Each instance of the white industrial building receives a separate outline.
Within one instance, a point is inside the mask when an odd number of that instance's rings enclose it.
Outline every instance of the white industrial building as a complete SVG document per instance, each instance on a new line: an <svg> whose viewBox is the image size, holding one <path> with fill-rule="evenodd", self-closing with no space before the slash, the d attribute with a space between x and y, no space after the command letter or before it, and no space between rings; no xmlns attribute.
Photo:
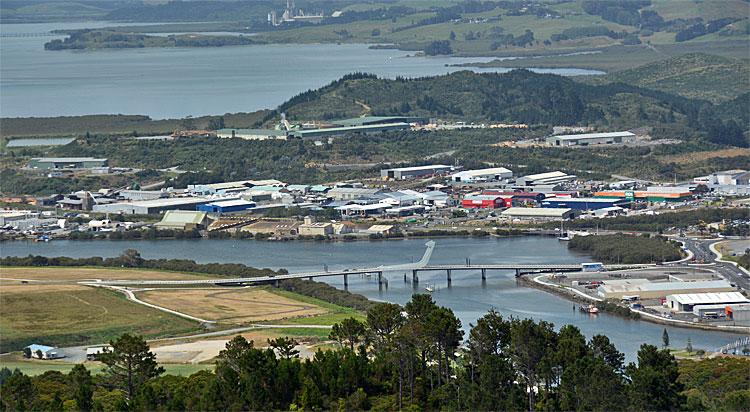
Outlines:
<svg viewBox="0 0 750 412"><path fill-rule="evenodd" d="M750 304L750 300L739 292L732 292L700 293L680 294L666 295L666 304L672 311L689 312L694 312L698 311L702 308L709 307L713 309L719 307L723 310L724 306L735 304Z"/></svg>
<svg viewBox="0 0 750 412"><path fill-rule="evenodd" d="M170 198L140 201L130 202L121 202L106 204L96 204L93 208L93 212L104 213L129 214L155 214L170 210L195 210L198 205L210 203L217 200L201 197L178 197L174 198Z"/></svg>
<svg viewBox="0 0 750 412"><path fill-rule="evenodd" d="M651 282L646 279L629 279L627 280L607 280L605 284L600 286L597 292L600 297L607 299L621 299L625 296L637 296L641 299L655 299L664 297L669 295L701 293L731 292L737 290L724 280L686 281L658 282Z"/></svg>
<svg viewBox="0 0 750 412"><path fill-rule="evenodd" d="M560 220L571 219L575 217L577 212L575 210L568 208L539 208L517 207L512 207L501 212L501 216L513 219L530 220Z"/></svg>
<svg viewBox="0 0 750 412"><path fill-rule="evenodd" d="M636 142L635 141L636 134L626 131L621 132L593 133L580 134L560 135L551 136L546 139L547 143L553 146L567 147L570 146L584 146L606 144L624 144Z"/></svg>
<svg viewBox="0 0 750 412"><path fill-rule="evenodd" d="M577 176L568 174L560 171L556 171L552 172L549 172L524 176L516 179L516 186L526 186L530 187L534 186L555 185L574 181Z"/></svg>
<svg viewBox="0 0 750 412"><path fill-rule="evenodd" d="M443 165L427 165L425 166L419 166L398 168L386 169L381 170L381 178L400 180L419 177L428 176L450 172L455 169L451 166Z"/></svg>
<svg viewBox="0 0 750 412"><path fill-rule="evenodd" d="M512 171L506 168L499 167L497 168L491 168L472 170L466 170L455 173L450 176L450 181L455 182L472 183L494 181L498 181L511 178L513 175Z"/></svg>

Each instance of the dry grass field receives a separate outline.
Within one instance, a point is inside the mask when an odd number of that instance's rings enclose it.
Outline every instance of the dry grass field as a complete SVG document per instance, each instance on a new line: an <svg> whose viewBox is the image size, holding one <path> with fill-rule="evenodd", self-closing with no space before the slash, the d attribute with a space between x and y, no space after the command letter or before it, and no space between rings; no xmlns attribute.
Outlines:
<svg viewBox="0 0 750 412"><path fill-rule="evenodd" d="M144 301L194 316L223 323L240 324L261 321L275 321L285 319L314 316L328 313L327 309L312 303L308 303L272 293L262 288L213 288L209 289L155 289L138 293L138 298Z"/></svg>
<svg viewBox="0 0 750 412"><path fill-rule="evenodd" d="M750 157L750 149L742 148L733 148L729 149L725 149L712 151L696 152L686 154L665 156L661 156L660 160L665 163L689 164L696 161L696 159L703 160L712 158L731 157L739 157L741 156Z"/></svg>
<svg viewBox="0 0 750 412"><path fill-rule="evenodd" d="M109 268L65 267L2 267L0 270L0 281L6 280L15 280L42 281L46 282L55 281L67 282L96 279L118 280L122 279L135 280L142 279L171 280L205 278L198 275L163 271Z"/></svg>
<svg viewBox="0 0 750 412"><path fill-rule="evenodd" d="M31 343L35 343L59 346L68 345L78 345L105 342L124 333L134 333L149 337L163 336L189 332L197 329L197 323L129 301L121 294L105 289L76 285L28 284L16 284L5 282L0 289L0 351L17 350Z"/></svg>

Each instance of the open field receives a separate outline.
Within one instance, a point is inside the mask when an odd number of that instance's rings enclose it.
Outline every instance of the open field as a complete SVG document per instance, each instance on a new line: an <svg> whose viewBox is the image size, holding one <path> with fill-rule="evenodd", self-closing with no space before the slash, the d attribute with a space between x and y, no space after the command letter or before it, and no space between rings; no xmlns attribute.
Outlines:
<svg viewBox="0 0 750 412"><path fill-rule="evenodd" d="M131 302L119 293L105 289L74 285L6 284L0 290L0 334L2 338L0 345L0 351L18 350L27 345L33 343L61 346L66 345L78 345L105 342L124 333L136 333L148 338L189 332L198 328L196 323L158 310Z"/></svg>
<svg viewBox="0 0 750 412"><path fill-rule="evenodd" d="M298 294L278 289L269 290L274 294L283 297L291 298L297 301L317 306L325 309L326 313L315 316L293 318L284 320L281 324L310 325L332 325L340 322L344 319L352 317L361 321L365 321L365 315L361 312L354 309L340 306L311 297ZM317 332L312 335L318 336L321 334ZM293 336L300 336L302 335L296 334ZM326 330L325 335L329 333ZM293 333L299 333L298 331Z"/></svg>
<svg viewBox="0 0 750 412"><path fill-rule="evenodd" d="M682 164L693 163L696 159L700 159L704 160L714 158L743 157L750 157L750 149L744 148L734 148L730 149L724 149L711 151L695 152L687 154L664 156L660 157L660 161L667 163L673 163Z"/></svg>
<svg viewBox="0 0 750 412"><path fill-rule="evenodd" d="M58 371L63 373L67 373L76 365L73 363L66 363L62 361L26 360L17 359L7 360L4 356L0 358L0 368L6 367L12 370L18 369L25 374L33 376L41 374L48 371ZM214 364L168 364L160 363L160 366L164 367L166 371L165 374L184 376L188 376L202 370L214 370ZM86 362L84 365L90 370L93 375L100 373L104 370L104 365L98 362Z"/></svg>
<svg viewBox="0 0 750 412"><path fill-rule="evenodd" d="M288 296L281 296L262 288L247 288L174 289L164 289L150 290L138 293L139 299L164 307L198 317L223 323L241 324L250 322L265 321L274 321L293 318L314 316L329 313L329 309L325 308L313 303L299 301L298 295Z"/></svg>
<svg viewBox="0 0 750 412"><path fill-rule="evenodd" d="M125 279L130 280L150 279L159 280L172 280L205 278L201 275L155 270L145 270L110 268L64 267L2 267L0 270L0 282L5 282L9 280L19 280L53 282L58 281L62 283L94 279L111 280Z"/></svg>

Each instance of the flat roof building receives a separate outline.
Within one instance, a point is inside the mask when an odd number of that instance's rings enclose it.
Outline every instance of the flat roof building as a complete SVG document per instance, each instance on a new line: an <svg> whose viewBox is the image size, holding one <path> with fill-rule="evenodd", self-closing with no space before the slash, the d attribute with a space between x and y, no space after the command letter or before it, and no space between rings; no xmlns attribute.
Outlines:
<svg viewBox="0 0 750 412"><path fill-rule="evenodd" d="M480 182L497 181L510 178L513 176L513 172L507 168L499 167L497 168L491 168L472 170L466 170L455 173L450 176L450 180L454 182L471 183Z"/></svg>
<svg viewBox="0 0 750 412"><path fill-rule="evenodd" d="M570 182L574 181L577 177L576 175L572 175L559 171L552 171L554 172L549 172L524 176L516 179L516 186L539 186L558 185L562 183Z"/></svg>
<svg viewBox="0 0 750 412"><path fill-rule="evenodd" d="M615 199L601 198L592 198L588 197L584 198L558 197L553 197L549 198L545 198L541 203L543 208L568 208L580 210L593 210L605 208L618 207L624 208L629 206L630 202L629 200L614 198Z"/></svg>
<svg viewBox="0 0 750 412"><path fill-rule="evenodd" d="M238 212L250 209L256 206L255 202L248 201L240 199L235 199L233 200L227 200L198 205L196 209L199 211L211 213L225 213Z"/></svg>
<svg viewBox="0 0 750 412"><path fill-rule="evenodd" d="M580 134L562 135L551 136L546 139L547 143L553 146L567 147L568 146L583 146L605 144L625 144L635 142L635 134L627 131L621 132L593 133Z"/></svg>
<svg viewBox="0 0 750 412"><path fill-rule="evenodd" d="M398 180L402 180L410 178L429 176L449 172L455 169L451 166L443 165L427 165L423 166L419 166L385 169L381 170L381 178L385 178Z"/></svg>
<svg viewBox="0 0 750 412"><path fill-rule="evenodd" d="M716 305L741 304L750 303L746 297L739 292L732 292L702 293L680 294L675 294L666 296L666 302L668 307L675 311L692 312L695 306Z"/></svg>
<svg viewBox="0 0 750 412"><path fill-rule="evenodd" d="M606 299L622 299L623 296L639 296L640 299L655 299L677 294L720 292L731 292L736 290L729 283L724 280L712 280L687 282L683 281L671 282L652 282L642 279L631 279L627 280L608 280L598 288L598 295Z"/></svg>
<svg viewBox="0 0 750 412"><path fill-rule="evenodd" d="M32 158L27 167L34 169L84 169L102 167L106 167L108 160L105 158L79 157L65 157L53 158Z"/></svg>
<svg viewBox="0 0 750 412"><path fill-rule="evenodd" d="M282 130L268 129L222 129L215 131L218 138L239 138L247 140L263 140L278 139L283 140L287 139L287 132Z"/></svg>
<svg viewBox="0 0 750 412"><path fill-rule="evenodd" d="M178 197L174 198L170 198L129 202L120 202L105 204L95 204L92 211L102 213L131 214L156 214L170 210L186 210L195 211L198 205L214 202L217 199L210 199L202 197Z"/></svg>
<svg viewBox="0 0 750 412"><path fill-rule="evenodd" d="M510 218L528 220L562 220L574 218L577 214L575 210L567 208L540 208L518 207L512 207L501 212L502 216Z"/></svg>

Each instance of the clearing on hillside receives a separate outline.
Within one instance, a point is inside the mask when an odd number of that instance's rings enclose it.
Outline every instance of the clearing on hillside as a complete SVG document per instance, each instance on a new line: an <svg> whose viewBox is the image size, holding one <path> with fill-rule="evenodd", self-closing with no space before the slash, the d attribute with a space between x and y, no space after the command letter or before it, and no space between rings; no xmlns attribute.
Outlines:
<svg viewBox="0 0 750 412"><path fill-rule="evenodd" d="M156 289L139 292L137 297L144 301L194 316L223 323L240 324L261 321L270 321L326 314L328 310L315 304L303 302L275 294L261 288L243 288L180 289Z"/></svg>
<svg viewBox="0 0 750 412"><path fill-rule="evenodd" d="M28 344L35 343L55 346L92 344L106 342L124 333L138 334L148 338L186 333L197 329L197 323L151 308L129 301L122 295L111 290L77 285L17 284L4 283L0 289L0 351L19 350Z"/></svg>

